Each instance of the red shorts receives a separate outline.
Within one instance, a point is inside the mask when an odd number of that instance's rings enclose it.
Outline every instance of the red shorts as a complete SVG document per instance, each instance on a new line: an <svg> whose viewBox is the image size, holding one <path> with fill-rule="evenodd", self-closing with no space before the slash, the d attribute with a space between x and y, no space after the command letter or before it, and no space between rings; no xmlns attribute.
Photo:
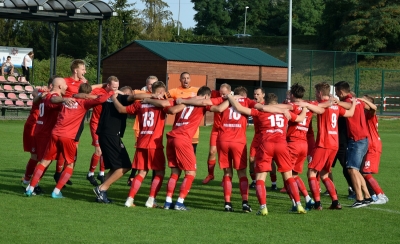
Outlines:
<svg viewBox="0 0 400 244"><path fill-rule="evenodd" d="M98 135L96 133L97 128L96 128L92 126L90 126L90 128L92 139L92 146L99 147L100 145L99 146Z"/></svg>
<svg viewBox="0 0 400 244"><path fill-rule="evenodd" d="M292 170L292 165L290 159L290 154L289 154L286 141L278 142L272 142L264 141L259 147L256 153L255 158L255 170L254 168L255 173L259 173L272 171L272 165L274 159L275 161L279 172L287 172Z"/></svg>
<svg viewBox="0 0 400 244"><path fill-rule="evenodd" d="M255 157L257 151L262 139L261 134L255 134L252 141L250 148L250 157Z"/></svg>
<svg viewBox="0 0 400 244"><path fill-rule="evenodd" d="M73 163L75 162L76 156L77 147L76 146L76 141L73 139L62 137L56 135L52 135L51 139L45 151L45 153L43 159L46 160L53 160L58 159L60 153L61 154L62 154L68 164Z"/></svg>
<svg viewBox="0 0 400 244"><path fill-rule="evenodd" d="M293 171L297 172L297 173L301 174L303 170L304 161L306 160L307 156L308 146L307 141L303 141L300 140L296 141L292 141L288 142L288 147L291 158L291 162L293 167Z"/></svg>
<svg viewBox="0 0 400 244"><path fill-rule="evenodd" d="M334 150L325 148L317 147L314 150L309 163L308 166L309 169L313 169L318 171L319 172L323 169L325 169L325 171L330 172L332 164L334 160L338 150L336 149Z"/></svg>
<svg viewBox="0 0 400 244"><path fill-rule="evenodd" d="M213 128L211 132L210 139L210 147L213 146L217 146L217 140L218 134L218 130Z"/></svg>
<svg viewBox="0 0 400 244"><path fill-rule="evenodd" d="M46 149L48 144L50 141L51 137L42 137L37 136L33 137L33 144L31 149L31 153L37 155L37 159L38 161L42 160Z"/></svg>
<svg viewBox="0 0 400 244"><path fill-rule="evenodd" d="M234 142L225 142L217 141L217 146L218 158L219 164L221 169L229 168L233 168L237 170L239 170L247 168L247 148L246 144Z"/></svg>
<svg viewBox="0 0 400 244"><path fill-rule="evenodd" d="M133 162L132 167L133 168L140 170L161 170L159 171L165 170L165 158L164 151L162 148L156 149L152 149L136 148L136 152L135 153Z"/></svg>
<svg viewBox="0 0 400 244"><path fill-rule="evenodd" d="M166 150L168 162L168 166L171 168L178 168L182 170L189 170L193 171L196 170L196 159L193 148L192 143L192 139L180 138L171 137L167 135L167 146Z"/></svg>
<svg viewBox="0 0 400 244"><path fill-rule="evenodd" d="M23 136L23 147L25 152L31 152L32 148L34 144L34 140L33 136L36 124L33 124L33 125L25 123L24 127Z"/></svg>
<svg viewBox="0 0 400 244"><path fill-rule="evenodd" d="M363 163L361 172L364 173L369 173L374 174L378 173L379 169L380 162L381 152L374 150L368 150L368 151L365 157L365 162Z"/></svg>

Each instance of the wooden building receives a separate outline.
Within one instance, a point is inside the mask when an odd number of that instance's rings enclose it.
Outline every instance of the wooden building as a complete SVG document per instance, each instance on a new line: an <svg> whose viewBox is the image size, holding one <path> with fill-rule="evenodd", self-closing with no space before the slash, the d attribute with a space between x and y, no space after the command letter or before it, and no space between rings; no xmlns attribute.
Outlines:
<svg viewBox="0 0 400 244"><path fill-rule="evenodd" d="M191 76L191 86L201 86L206 85L213 89L218 89L222 83L227 83L231 85L233 89L238 86L243 86L247 88L249 92L249 97L252 97L253 89L262 86L267 92L273 92L277 94L281 102L285 97L287 82L287 64L279 60L256 48L248 48L229 46L178 43L168 42L144 41L137 40L131 43L119 50L103 59L103 83L109 76L114 75L118 77L120 81L120 86L128 85L135 89L139 89L145 86L146 79L149 75L153 75L157 76L159 80L166 82L167 88L174 88L180 85L179 79L181 72L189 72ZM205 124L212 124L212 115L207 113ZM169 118L168 123L172 122Z"/></svg>

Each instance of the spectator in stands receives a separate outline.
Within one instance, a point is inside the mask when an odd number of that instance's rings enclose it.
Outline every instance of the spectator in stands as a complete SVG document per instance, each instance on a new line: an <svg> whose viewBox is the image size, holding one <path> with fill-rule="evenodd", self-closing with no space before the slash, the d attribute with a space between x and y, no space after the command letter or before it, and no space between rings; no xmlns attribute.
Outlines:
<svg viewBox="0 0 400 244"><path fill-rule="evenodd" d="M27 81L30 81L30 68L32 65L32 60L35 52L31 51L26 55L24 56L23 61L21 66L22 66L23 75Z"/></svg>
<svg viewBox="0 0 400 244"><path fill-rule="evenodd" d="M13 75L14 73L14 66L11 62L11 56L7 56L7 60L2 64L1 71L2 75Z"/></svg>

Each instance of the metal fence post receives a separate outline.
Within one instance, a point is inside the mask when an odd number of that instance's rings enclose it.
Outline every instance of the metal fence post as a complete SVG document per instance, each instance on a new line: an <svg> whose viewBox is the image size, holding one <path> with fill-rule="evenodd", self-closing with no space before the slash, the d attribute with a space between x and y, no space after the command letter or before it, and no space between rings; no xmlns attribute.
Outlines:
<svg viewBox="0 0 400 244"><path fill-rule="evenodd" d="M384 80L385 72L382 68L382 73L381 88L381 99L380 114L381 115L384 113L382 112L387 110L386 109L384 106L385 106L384 97L385 92L384 91Z"/></svg>
<svg viewBox="0 0 400 244"><path fill-rule="evenodd" d="M311 100L312 83L312 76L313 60L313 50L311 50L310 66L310 85L309 92L310 90L309 95L309 100Z"/></svg>

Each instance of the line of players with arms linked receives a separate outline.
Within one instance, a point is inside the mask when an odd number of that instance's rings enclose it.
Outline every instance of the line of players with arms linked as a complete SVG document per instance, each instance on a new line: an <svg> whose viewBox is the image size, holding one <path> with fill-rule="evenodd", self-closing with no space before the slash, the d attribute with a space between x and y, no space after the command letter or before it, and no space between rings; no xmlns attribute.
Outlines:
<svg viewBox="0 0 400 244"><path fill-rule="evenodd" d="M351 185L356 194L355 208L366 206L372 203L384 203L388 200L371 174L378 172L381 145L377 129L376 107L369 96L357 99L352 97L348 82L340 82L335 85L336 94L340 100L330 97L330 85L322 81L314 87L317 101L307 102L302 100L305 89L297 83L291 87L289 104L278 104L276 95L272 93L265 94L263 88L254 89L255 100L247 99L247 90L243 87L236 88L232 96L230 84L221 84L219 91L212 91L206 86L198 88L190 86L190 75L186 71L180 75L181 86L167 91L164 83L151 76L147 79L145 89L132 91L130 87L119 88L118 78L112 75L104 85L89 85L85 79L85 64L83 60L74 60L71 65L71 76L67 78L53 77L48 90L34 91L34 104L24 129L24 150L32 153L22 182L26 187L25 195L30 196L41 193L39 182L52 160L57 160L55 179L57 183L52 193L52 198L63 198L61 190L69 181L73 173L79 140L87 110L93 108L90 128L95 149L87 179L95 186L93 190L98 202L111 203L106 190L132 168L129 184L131 188L124 206L135 207L134 198L149 170L153 170L149 197L145 204L148 208L158 207L156 197L161 188L165 172L165 159L163 141L166 114L176 114L172 130L166 134L167 140L166 151L168 166L172 169L166 188L164 209L187 210L184 201L190 190L196 174L196 148L198 141L198 128L206 111L214 112L214 123L210 139L209 174L202 183L207 183L214 178L215 156L217 151L219 165L223 172L224 211L234 211L231 201L233 169L237 170L243 212L252 212L248 201L249 183L246 173L247 165L246 133L248 116L253 116L255 133L250 152L250 169L259 205L258 215L267 215L265 178L272 170L274 161L284 180L284 186L293 203L292 211L303 214L312 209L322 210L318 176L322 179L332 199L329 209L341 209L333 182L328 176L331 166L339 148L337 119L341 116L347 118L348 132L347 165ZM122 140L126 125L127 114L136 115L135 125L136 149L132 164ZM308 152L310 152L307 176L314 201L309 195L300 176ZM316 140L313 145L314 136L309 129L313 113L317 114L318 131ZM177 182L183 170L184 176L176 203L172 201ZM99 161L101 166L97 179L102 182L99 186L94 176L94 171ZM371 198L366 181L377 196L375 201ZM300 192L305 196L305 209L301 203ZM106 168L109 172L103 175Z"/></svg>

